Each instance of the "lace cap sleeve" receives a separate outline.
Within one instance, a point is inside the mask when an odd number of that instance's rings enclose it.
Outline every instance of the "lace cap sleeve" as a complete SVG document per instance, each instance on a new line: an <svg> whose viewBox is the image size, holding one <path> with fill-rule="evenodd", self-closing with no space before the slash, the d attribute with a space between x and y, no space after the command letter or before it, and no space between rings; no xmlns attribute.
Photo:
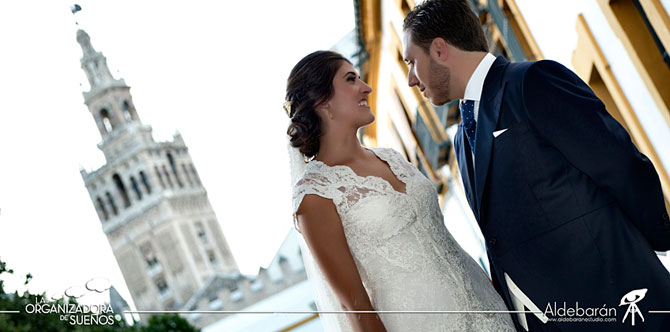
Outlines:
<svg viewBox="0 0 670 332"><path fill-rule="evenodd" d="M332 200L336 206L339 201L339 194L340 192L335 189L335 184L331 179L321 172L316 172L308 167L305 173L293 187L292 200L294 223L295 228L300 232L297 222L296 214L303 200L305 195L314 194Z"/></svg>

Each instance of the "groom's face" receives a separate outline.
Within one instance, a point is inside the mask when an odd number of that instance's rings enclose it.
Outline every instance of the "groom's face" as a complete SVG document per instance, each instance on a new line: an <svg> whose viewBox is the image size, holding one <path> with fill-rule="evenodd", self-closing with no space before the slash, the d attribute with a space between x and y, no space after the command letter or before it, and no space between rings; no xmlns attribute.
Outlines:
<svg viewBox="0 0 670 332"><path fill-rule="evenodd" d="M436 62L426 50L412 42L411 37L411 32L405 30L403 39L404 53L404 59L407 63L409 67L408 78L408 85L411 87L416 86L431 103L437 106L442 105L450 101L450 85L449 83L451 78L450 71L447 67Z"/></svg>

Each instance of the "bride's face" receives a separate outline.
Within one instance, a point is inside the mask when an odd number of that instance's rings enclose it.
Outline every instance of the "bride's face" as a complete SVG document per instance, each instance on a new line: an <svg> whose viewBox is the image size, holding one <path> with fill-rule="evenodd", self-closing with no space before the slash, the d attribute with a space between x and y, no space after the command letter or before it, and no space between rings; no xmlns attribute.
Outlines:
<svg viewBox="0 0 670 332"><path fill-rule="evenodd" d="M339 122L339 124L350 125L357 129L367 125L374 121L374 116L370 108L367 103L367 98L372 90L366 83L362 81L350 62L343 61L333 80L334 93L331 99L327 103L329 106L328 110L331 116L330 121Z"/></svg>

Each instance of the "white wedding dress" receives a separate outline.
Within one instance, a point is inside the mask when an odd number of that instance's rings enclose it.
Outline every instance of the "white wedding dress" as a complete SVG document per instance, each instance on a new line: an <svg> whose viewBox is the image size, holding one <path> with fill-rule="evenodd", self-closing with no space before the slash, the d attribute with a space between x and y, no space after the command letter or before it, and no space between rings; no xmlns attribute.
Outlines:
<svg viewBox="0 0 670 332"><path fill-rule="evenodd" d="M377 311L501 311L508 310L488 279L476 262L461 248L445 227L435 188L431 182L395 150L384 148L369 148L381 159L387 162L396 177L405 184L405 193L398 192L384 179L374 176L360 177L349 166L329 166L315 159L308 163L302 176L293 188L293 213L297 211L305 195L315 194L332 200L340 217L348 245L373 306ZM488 332L515 331L510 315L506 313L381 313L380 317L389 332L425 331L484 331ZM338 331L351 330L345 314L334 314L339 324ZM321 308L328 299L317 298L317 305ZM310 281L314 283L315 276L310 276ZM331 308L343 309L337 304ZM322 287L329 288L329 285L316 285Z"/></svg>

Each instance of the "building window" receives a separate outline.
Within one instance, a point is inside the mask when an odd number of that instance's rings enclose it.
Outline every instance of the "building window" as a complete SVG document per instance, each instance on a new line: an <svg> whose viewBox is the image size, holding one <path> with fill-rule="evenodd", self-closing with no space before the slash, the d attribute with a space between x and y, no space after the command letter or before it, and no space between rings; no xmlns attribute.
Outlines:
<svg viewBox="0 0 670 332"><path fill-rule="evenodd" d="M640 75L655 102L661 110L666 121L670 121L667 113L670 109L670 89L667 88L670 75L670 63L665 60L670 60L667 54L663 41L658 39L657 31L663 37L663 30L667 31L667 23L663 23L663 19L648 20L657 14L647 13L647 4L652 6L649 1L609 1L599 0L598 2L611 26L616 27L614 31L633 61L634 66ZM660 15L667 16L663 11L662 6L658 6L654 11L658 10Z"/></svg>
<svg viewBox="0 0 670 332"><path fill-rule="evenodd" d="M130 122L134 119L129 102L126 100L125 100L122 105L123 113L126 122Z"/></svg>
<svg viewBox="0 0 670 332"><path fill-rule="evenodd" d="M208 239L206 232L202 223L201 222L197 222L195 223L196 233L197 235L201 242L201 243L206 244L209 242Z"/></svg>
<svg viewBox="0 0 670 332"><path fill-rule="evenodd" d="M96 203L101 215L102 215L104 221L107 221L109 218L108 213L101 198L97 196Z"/></svg>
<svg viewBox="0 0 670 332"><path fill-rule="evenodd" d="M635 7L636 7L651 37L656 45L661 56L666 65L670 68L670 55L659 38L656 31L649 20L649 19L639 0L634 0Z"/></svg>
<svg viewBox="0 0 670 332"><path fill-rule="evenodd" d="M113 125L111 121L109 113L106 109L102 109L100 112L100 117L104 128L106 133L110 133L113 129Z"/></svg>
<svg viewBox="0 0 670 332"><path fill-rule="evenodd" d="M118 215L118 210L114 200L110 192L106 192L106 197L112 211L113 215Z"/></svg>
<svg viewBox="0 0 670 332"><path fill-rule="evenodd" d="M168 286L163 276L156 277L155 284L159 291L159 294L164 295L162 294L166 294L169 290Z"/></svg>
<svg viewBox="0 0 670 332"><path fill-rule="evenodd" d="M169 187L173 188L174 186L172 180L168 171L165 165L162 166L163 173L165 176L167 180Z"/></svg>
<svg viewBox="0 0 670 332"><path fill-rule="evenodd" d="M229 287L230 293L230 300L233 302L237 302L242 300L244 296L243 295L242 291L237 287L238 286L234 284Z"/></svg>
<svg viewBox="0 0 670 332"><path fill-rule="evenodd" d="M250 289L252 292L256 292L262 290L263 288L263 283L257 278L252 281L250 285ZM314 310L316 310L315 308Z"/></svg>
<svg viewBox="0 0 670 332"><path fill-rule="evenodd" d="M149 268L152 268L158 265L159 263L154 251L150 243L146 243L140 247L140 250L144 259L146 263Z"/></svg>
<svg viewBox="0 0 670 332"><path fill-rule="evenodd" d="M128 110L126 109L125 108L123 112L124 118L127 121L125 122L130 122L132 121L132 117Z"/></svg>
<svg viewBox="0 0 670 332"><path fill-rule="evenodd" d="M214 265L217 265L217 259L215 254L213 250L207 250L207 256L210 263Z"/></svg>
<svg viewBox="0 0 670 332"><path fill-rule="evenodd" d="M509 56L507 50L503 44L502 40L500 39L494 39L494 47L491 51L495 56L499 56L501 55L509 59Z"/></svg>
<svg viewBox="0 0 670 332"><path fill-rule="evenodd" d="M165 182L164 182L162 174L158 166L155 166L155 172L159 180L159 182L162 188L165 189L166 187Z"/></svg>
<svg viewBox="0 0 670 332"><path fill-rule="evenodd" d="M195 169L193 164L190 164L190 169L194 179L198 185L201 185L201 182L197 173Z"/></svg>
<svg viewBox="0 0 670 332"><path fill-rule="evenodd" d="M147 194L151 194L151 186L147 177L143 171L140 171L139 173L141 181L147 193Z"/></svg>
<svg viewBox="0 0 670 332"><path fill-rule="evenodd" d="M183 186L183 184L179 176L175 161L171 153L168 152L167 154L167 158L171 169L175 177L176 181L180 188L184 187Z"/></svg>
<svg viewBox="0 0 670 332"><path fill-rule="evenodd" d="M123 200L124 206L124 208L128 208L131 205L129 197L127 191L123 182L117 172L112 177L113 181L115 184L117 189Z"/></svg>
<svg viewBox="0 0 670 332"><path fill-rule="evenodd" d="M187 180L191 186L194 186L194 182L192 180L188 170L185 163L181 165L182 167L183 173L184 173Z"/></svg>
<svg viewBox="0 0 670 332"><path fill-rule="evenodd" d="M142 198L142 194L140 190L137 182L133 176L130 177L131 184L138 200L141 200Z"/></svg>

